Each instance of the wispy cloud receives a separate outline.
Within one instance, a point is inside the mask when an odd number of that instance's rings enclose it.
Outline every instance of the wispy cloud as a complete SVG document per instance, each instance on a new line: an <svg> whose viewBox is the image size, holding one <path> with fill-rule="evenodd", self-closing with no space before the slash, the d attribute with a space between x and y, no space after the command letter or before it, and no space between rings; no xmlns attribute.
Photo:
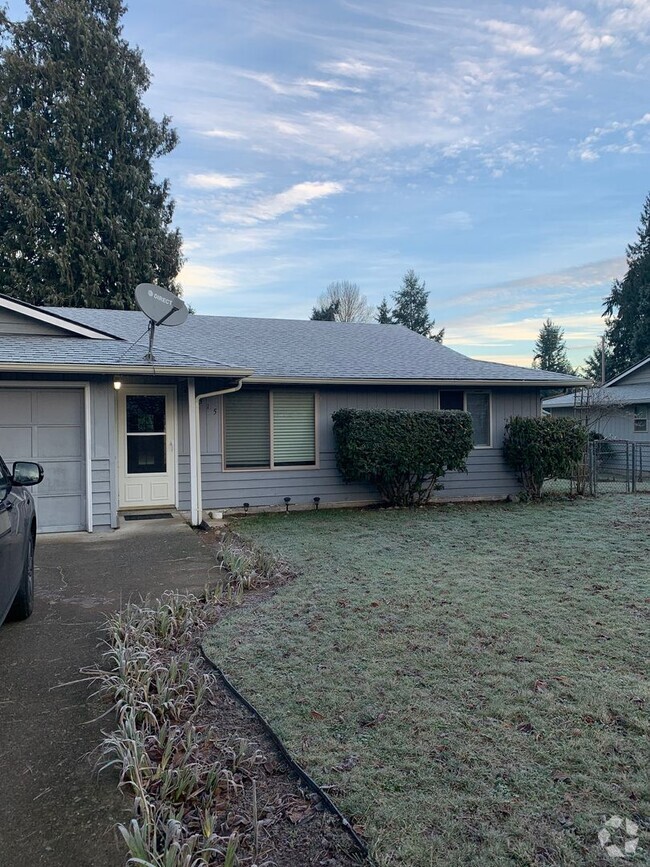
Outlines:
<svg viewBox="0 0 650 867"><path fill-rule="evenodd" d="M246 138L244 134L238 131L215 128L208 129L200 130L201 134L209 138L228 140L233 141L239 141Z"/></svg>
<svg viewBox="0 0 650 867"><path fill-rule="evenodd" d="M265 221L270 221L300 209L319 199L342 193L345 187L340 183L331 181L314 182L308 181L296 184L286 190L274 195L259 199L247 206L237 209L231 209L222 214L222 220L227 223L252 224Z"/></svg>
<svg viewBox="0 0 650 867"><path fill-rule="evenodd" d="M375 76L381 69L369 63L354 59L347 60L331 61L321 63L320 68L325 72L333 73L342 77L365 80Z"/></svg>
<svg viewBox="0 0 650 867"><path fill-rule="evenodd" d="M334 80L326 80L315 78L280 79L275 75L240 69L239 74L243 77L251 80L267 88L277 95L284 96L298 96L312 98L317 98L319 93L336 92L361 93L361 88L353 86Z"/></svg>
<svg viewBox="0 0 650 867"><path fill-rule="evenodd" d="M639 153L650 150L650 113L646 113L635 121L614 121L601 127L597 127L572 150L572 156L576 157L585 162L593 162L600 159L602 155L610 153L627 154Z"/></svg>
<svg viewBox="0 0 650 867"><path fill-rule="evenodd" d="M186 182L189 187L202 190L231 190L242 186L249 182L247 179L240 177L213 172L195 173L187 175Z"/></svg>
<svg viewBox="0 0 650 867"><path fill-rule="evenodd" d="M231 271L202 264L187 262L182 269L179 275L179 280L187 300L207 299L226 294L234 290L237 285L236 279Z"/></svg>
<svg viewBox="0 0 650 867"><path fill-rule="evenodd" d="M437 228L445 230L457 230L466 231L472 229L474 224L471 216L468 212L461 210L448 212L441 215L436 219L435 224Z"/></svg>

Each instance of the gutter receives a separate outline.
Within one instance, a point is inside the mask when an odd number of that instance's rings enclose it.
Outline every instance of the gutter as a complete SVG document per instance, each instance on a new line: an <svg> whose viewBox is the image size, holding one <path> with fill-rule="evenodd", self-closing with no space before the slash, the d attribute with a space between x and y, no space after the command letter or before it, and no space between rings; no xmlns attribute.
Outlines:
<svg viewBox="0 0 650 867"><path fill-rule="evenodd" d="M589 381L584 379L552 380L510 379L503 380L497 379L415 379L365 378L336 378L257 376L248 377L247 382L259 384L345 385L370 386L374 385L452 387L492 387L496 386L505 387L510 386L515 387L568 388L589 386Z"/></svg>
<svg viewBox="0 0 650 867"><path fill-rule="evenodd" d="M204 399L236 392L240 390L243 384L243 378L234 386L228 387L197 395L194 377L188 377L189 425L190 449L190 472L191 526L198 527L202 522L202 493L201 458L200 405L200 401Z"/></svg>

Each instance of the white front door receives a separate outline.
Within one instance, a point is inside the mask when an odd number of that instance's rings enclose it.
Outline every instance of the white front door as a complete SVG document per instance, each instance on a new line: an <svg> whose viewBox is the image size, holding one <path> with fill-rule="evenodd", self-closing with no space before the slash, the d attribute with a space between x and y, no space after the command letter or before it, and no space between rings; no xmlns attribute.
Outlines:
<svg viewBox="0 0 650 867"><path fill-rule="evenodd" d="M137 386L124 386L118 393L118 414L119 508L175 506L176 439L176 393L174 388Z"/></svg>

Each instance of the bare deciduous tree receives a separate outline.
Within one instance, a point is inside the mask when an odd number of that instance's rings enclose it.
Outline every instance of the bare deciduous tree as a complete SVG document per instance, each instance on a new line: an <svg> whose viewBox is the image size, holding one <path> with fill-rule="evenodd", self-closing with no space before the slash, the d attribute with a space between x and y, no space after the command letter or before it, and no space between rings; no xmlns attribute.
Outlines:
<svg viewBox="0 0 650 867"><path fill-rule="evenodd" d="M359 286L355 283L348 281L337 281L329 284L326 289L319 297L317 303L321 310L335 309L335 321L346 322L372 322L373 309L369 304L365 295L361 294Z"/></svg>

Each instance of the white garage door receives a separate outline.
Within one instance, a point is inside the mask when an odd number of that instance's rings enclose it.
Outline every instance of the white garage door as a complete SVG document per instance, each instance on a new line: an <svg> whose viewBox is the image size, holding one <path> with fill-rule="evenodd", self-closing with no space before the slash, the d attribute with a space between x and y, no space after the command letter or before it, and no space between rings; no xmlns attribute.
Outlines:
<svg viewBox="0 0 650 867"><path fill-rule="evenodd" d="M42 464L45 474L43 482L32 490L36 504L38 526L42 533L86 529L85 492L84 393L82 389L52 389L4 388L0 387L0 452L9 466L16 460L35 460Z"/></svg>

